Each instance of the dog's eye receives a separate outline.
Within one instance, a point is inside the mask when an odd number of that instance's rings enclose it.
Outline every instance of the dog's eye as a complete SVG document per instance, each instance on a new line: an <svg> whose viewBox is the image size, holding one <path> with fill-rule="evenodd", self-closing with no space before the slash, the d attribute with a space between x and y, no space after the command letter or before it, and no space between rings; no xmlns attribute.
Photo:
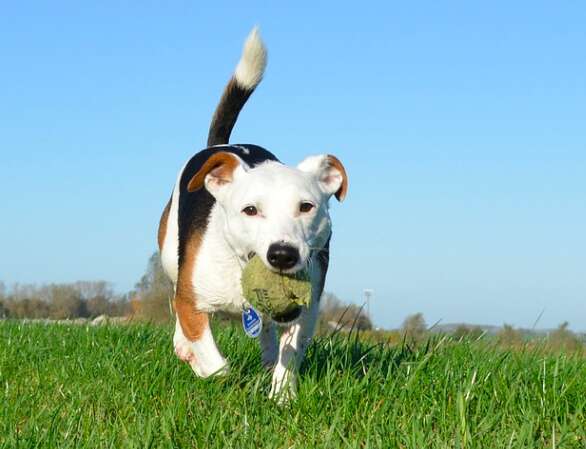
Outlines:
<svg viewBox="0 0 586 449"><path fill-rule="evenodd" d="M258 213L258 211L256 207L254 206L247 206L241 211L245 214L249 216L256 216Z"/></svg>
<svg viewBox="0 0 586 449"><path fill-rule="evenodd" d="M299 206L299 211L302 213L307 213L311 211L315 206L312 203L308 202L301 202Z"/></svg>

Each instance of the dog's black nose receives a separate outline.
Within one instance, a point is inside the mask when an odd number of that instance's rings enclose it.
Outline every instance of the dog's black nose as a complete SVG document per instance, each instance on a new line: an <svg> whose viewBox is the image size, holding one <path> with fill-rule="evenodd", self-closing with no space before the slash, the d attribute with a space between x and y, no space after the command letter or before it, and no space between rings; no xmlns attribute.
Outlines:
<svg viewBox="0 0 586 449"><path fill-rule="evenodd" d="M299 251L295 248L284 243L274 243L269 246L267 254L267 260L273 267L280 270L284 270L292 268L299 262L300 256Z"/></svg>

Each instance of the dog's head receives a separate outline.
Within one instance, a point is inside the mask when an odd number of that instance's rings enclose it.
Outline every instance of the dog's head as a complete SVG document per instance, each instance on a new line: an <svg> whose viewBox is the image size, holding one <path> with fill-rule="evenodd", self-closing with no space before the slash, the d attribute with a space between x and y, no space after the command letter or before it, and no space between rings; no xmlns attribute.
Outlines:
<svg viewBox="0 0 586 449"><path fill-rule="evenodd" d="M312 251L322 249L330 236L331 230L328 201L332 194L341 202L347 193L348 181L344 167L335 156L323 155L308 157L295 168L271 160L251 168L234 153L220 151L211 156L188 184L188 190L193 191L204 187L215 197L225 216L225 237L239 256L245 259L256 253L270 269L287 273L293 273L306 267Z"/></svg>

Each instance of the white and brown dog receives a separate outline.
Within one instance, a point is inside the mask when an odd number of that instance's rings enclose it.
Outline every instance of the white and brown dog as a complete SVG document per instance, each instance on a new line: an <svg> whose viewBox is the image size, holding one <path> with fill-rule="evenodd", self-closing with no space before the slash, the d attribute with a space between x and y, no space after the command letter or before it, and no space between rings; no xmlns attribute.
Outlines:
<svg viewBox="0 0 586 449"><path fill-rule="evenodd" d="M177 319L173 342L177 356L189 363L197 375L205 377L226 372L227 362L218 350L210 329L209 314L218 311L239 315L248 305L241 292L241 268L256 253L270 269L288 274L309 267L313 288L313 295L310 307L300 308L284 316L263 316L264 323L260 337L263 365L274 368L271 396L295 392L295 374L313 334L328 265L331 224L327 202L333 194L340 201L344 199L348 186L345 170L338 159L330 155L320 155L307 158L295 168L282 165L272 153L256 145L228 145L229 137L240 111L262 78L266 64L266 50L255 28L245 42L243 53L233 76L228 83L213 117L208 138L208 148L194 155L180 171L171 197L161 217L158 239L164 269L173 282L175 290L174 307ZM286 327L277 346L276 324Z"/></svg>

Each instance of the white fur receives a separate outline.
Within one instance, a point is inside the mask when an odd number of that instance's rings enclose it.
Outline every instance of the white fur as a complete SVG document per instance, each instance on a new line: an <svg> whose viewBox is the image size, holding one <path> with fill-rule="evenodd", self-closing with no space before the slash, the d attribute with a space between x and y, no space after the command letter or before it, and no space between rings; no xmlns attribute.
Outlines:
<svg viewBox="0 0 586 449"><path fill-rule="evenodd" d="M212 208L207 229L202 240L197 256L192 277L194 290L198 299L198 309L205 312L223 311L234 314L240 314L247 302L242 298L241 281L242 265L244 264L230 247L223 235L224 223L224 213L217 203Z"/></svg>
<svg viewBox="0 0 586 449"><path fill-rule="evenodd" d="M331 233L328 200L339 185L326 185L323 181L326 170L332 170L325 162L327 155L308 158L296 168L287 167L277 162L269 161L253 168L248 167L238 158L240 165L235 169L229 182L217 183L210 174L205 178L205 186L217 200L211 210L207 227L197 254L191 278L196 295L198 310L209 313L221 311L239 315L248 302L242 297L241 274L249 253L254 252L269 266L266 255L271 243L283 241L298 248L301 258L299 264L290 270L296 271L309 265L314 294L310 307L303 310L301 317L284 331L277 350L275 325L270 321L270 317L264 316L265 323L260 337L263 365L274 369L270 396L284 402L295 395L296 373L313 334L318 311L318 298L322 276L320 264L315 260L316 252L323 248ZM227 372L227 363L217 347L208 326L199 340L193 342L186 340L177 322L174 340L175 350L178 356L189 363L196 374L202 377ZM177 279L177 218L179 195L179 185L182 169L173 193L166 238L162 255L165 269L175 283ZM316 206L310 213L299 213L299 204L307 200ZM259 211L258 216L247 216L241 212L248 205L255 205ZM328 172L329 178L337 182L335 173Z"/></svg>
<svg viewBox="0 0 586 449"><path fill-rule="evenodd" d="M328 200L331 194L323 189L318 177L313 173L286 166L274 161L268 161L251 169L243 165L235 169L232 182L219 184L212 181L212 175L206 176L206 187L216 198L223 213L223 221L220 225L225 239L238 257L243 258L251 252L256 253L268 267L272 269L267 259L267 252L270 245L279 242L284 242L298 249L300 256L298 264L287 271L295 272L305 267L313 249L322 249L330 235L331 225L328 209ZM315 205L314 209L307 213L299 213L300 202L309 202ZM258 216L248 216L242 213L243 209L248 206L255 206L258 210Z"/></svg>
<svg viewBox="0 0 586 449"><path fill-rule="evenodd" d="M205 378L214 375L222 375L228 373L228 366L227 362L220 353L216 345L209 326L205 328L202 336L197 341L191 342L187 340L183 333L177 319L174 337L174 346L177 356L182 360L188 362L195 373L200 377Z"/></svg>
<svg viewBox="0 0 586 449"><path fill-rule="evenodd" d="M236 68L234 76L239 85L249 90L255 88L260 82L263 76L266 67L267 59L267 51L261 39L258 27L254 27L245 42L241 58Z"/></svg>
<svg viewBox="0 0 586 449"><path fill-rule="evenodd" d="M180 180L187 163L187 161L179 172L177 178L172 195L170 210L168 215L166 231L163 246L161 249L161 262L164 270L175 286L178 276L178 231L178 210L180 190Z"/></svg>
<svg viewBox="0 0 586 449"><path fill-rule="evenodd" d="M241 273L250 253L255 253L272 269L267 259L268 248L274 243L285 243L296 248L300 256L299 262L287 272L295 272L309 266L313 291L311 305L303 309L300 318L287 324L277 347L276 325L267 316L263 316L264 323L260 338L263 366L274 367L270 396L283 402L295 394L296 373L313 335L318 312L323 276L317 257L331 235L328 200L342 186L343 174L329 163L327 155L309 157L294 169L273 161L268 161L253 168L248 167L238 156L234 156L239 162L231 177L213 170L205 177L205 187L216 200L209 217L208 224L197 252L191 279L197 300L196 307L198 311L206 313L221 311L238 314L248 305L242 294ZM210 327L206 326L198 340L192 342L186 338L177 319L173 343L178 357L187 362L198 376L206 377L227 372L229 366L215 343ZM248 90L254 89L262 79L267 61L267 53L257 28L253 28L245 43L241 57L234 74L235 83ZM172 196L165 238L161 251L162 267L176 286L178 276L178 214L181 178L186 164L178 175ZM242 212L249 206L257 207L259 214L250 217ZM299 205L310 202L314 207L307 211ZM249 154L249 148L239 147L244 154Z"/></svg>
<svg viewBox="0 0 586 449"><path fill-rule="evenodd" d="M318 180L322 188L327 194L331 195L338 191L343 182L343 174L329 162L329 155L321 155L309 156L296 167L300 170L308 173L312 173Z"/></svg>
<svg viewBox="0 0 586 449"><path fill-rule="evenodd" d="M318 302L322 278L321 267L316 258L317 252L324 247L331 233L328 200L341 185L342 175L327 162L327 154L307 159L296 168L287 167L277 162L269 161L250 169L243 163L235 169L229 182L218 183L213 180L214 174L207 175L205 185L217 201L212 212L207 230L198 259L202 268L196 269L195 284L202 307L209 307L209 310L232 309L240 307L245 301L241 296L240 286L241 268L250 252L256 253L268 267L267 252L270 244L283 241L298 249L301 261L290 271L296 271L309 265L314 294L310 307L304 309L298 321L290 324L281 337L278 357L276 357L276 337L273 324L261 333L260 343L263 353L263 364L270 367L277 358L273 374L270 396L282 403L295 395L296 374L313 334L318 313ZM302 202L310 202L315 206L309 213L300 213L299 206ZM254 216L245 215L242 210L251 205L257 208L258 214Z"/></svg>

